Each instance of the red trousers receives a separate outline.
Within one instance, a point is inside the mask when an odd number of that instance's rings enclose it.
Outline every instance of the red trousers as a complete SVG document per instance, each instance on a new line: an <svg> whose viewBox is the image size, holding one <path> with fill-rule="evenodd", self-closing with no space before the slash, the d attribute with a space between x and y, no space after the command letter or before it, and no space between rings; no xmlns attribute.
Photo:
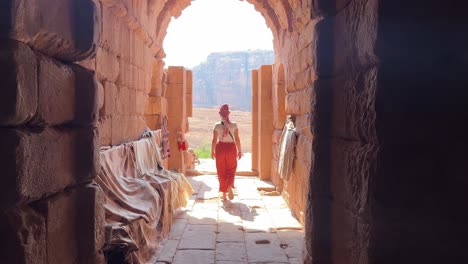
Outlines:
<svg viewBox="0 0 468 264"><path fill-rule="evenodd" d="M234 187L234 180L235 174L237 167L237 149L235 143L227 142L217 142L215 153L216 157L216 165L219 183L219 192L227 192L228 186Z"/></svg>

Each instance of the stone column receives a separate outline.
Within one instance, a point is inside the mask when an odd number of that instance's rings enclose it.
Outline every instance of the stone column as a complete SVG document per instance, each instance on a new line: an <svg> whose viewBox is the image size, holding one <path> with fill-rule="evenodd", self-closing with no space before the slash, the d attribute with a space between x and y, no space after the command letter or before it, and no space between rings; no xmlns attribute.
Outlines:
<svg viewBox="0 0 468 264"><path fill-rule="evenodd" d="M258 70L252 70L252 171L256 171L257 172L259 171L258 160L259 156L258 145L259 136L258 131L258 120L259 122L258 115Z"/></svg>
<svg viewBox="0 0 468 264"><path fill-rule="evenodd" d="M0 194L0 253L2 263L105 263L104 257L101 250L104 244L104 212L102 191L99 187L90 183L97 173L99 162L99 147L96 127L98 112L98 84L94 73L74 63L78 61L94 56L100 29L99 8L91 0L68 0L32 1L6 0L0 4L0 80L2 88L0 99L0 159L2 163L2 190Z"/></svg>
<svg viewBox="0 0 468 264"><path fill-rule="evenodd" d="M186 96L187 92L187 75L184 67L174 66L170 66L168 69L168 85L166 95L168 105L168 109L167 113L168 117L168 124L171 155L169 159L169 169L176 169L185 174L185 168L183 155L184 154L177 149L177 132L180 131L185 132L187 118L186 114L187 110Z"/></svg>
<svg viewBox="0 0 468 264"><path fill-rule="evenodd" d="M258 133L259 137L258 142L259 159L258 163L259 167L259 173L260 179L265 180L271 179L272 142L271 138L274 131L273 120L272 90L272 65L262 65L258 72Z"/></svg>

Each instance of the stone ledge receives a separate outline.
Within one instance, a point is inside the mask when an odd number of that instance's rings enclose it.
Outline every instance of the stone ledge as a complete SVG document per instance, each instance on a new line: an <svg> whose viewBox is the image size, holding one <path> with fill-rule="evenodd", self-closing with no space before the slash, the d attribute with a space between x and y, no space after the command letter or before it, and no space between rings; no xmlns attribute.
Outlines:
<svg viewBox="0 0 468 264"><path fill-rule="evenodd" d="M97 46L97 41L99 38L99 30L100 20L98 8L92 0L52 0L48 1L34 0L6 0L7 3L3 4L4 8L0 8L0 24L5 26L0 26L0 37L11 38L25 43L34 49L55 58L65 61L76 61L83 60L93 55Z"/></svg>
<svg viewBox="0 0 468 264"><path fill-rule="evenodd" d="M49 128L37 133L16 129L0 128L0 144L2 148L0 152L0 158L3 162L4 189L0 194L0 209L2 210L33 201L60 191L67 187L91 180L97 173L98 156L97 137L97 129L89 127L70 131L61 131Z"/></svg>

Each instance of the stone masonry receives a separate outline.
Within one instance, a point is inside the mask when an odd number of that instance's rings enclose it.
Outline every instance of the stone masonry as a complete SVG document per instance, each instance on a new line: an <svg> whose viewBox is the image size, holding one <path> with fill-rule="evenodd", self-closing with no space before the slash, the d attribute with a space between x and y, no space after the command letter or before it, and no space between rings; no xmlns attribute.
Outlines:
<svg viewBox="0 0 468 264"><path fill-rule="evenodd" d="M463 1L343 0L247 0L264 18L274 37L275 62L252 72L253 92L253 169L275 184L293 213L305 227L304 263L468 263L463 236L467 234L468 164L466 160L468 103L468 43L466 5ZM103 263L103 215L100 188L90 183L96 174L97 159L100 146L118 145L137 139L148 129L161 129L161 117L168 116L172 136L180 129L185 133L189 128L185 119L190 115L191 73L183 68L165 68L162 45L171 19L180 16L191 0L2 0L0 4L0 155L4 191L0 193L0 234L2 238L0 253L2 263ZM293 115L298 133L294 171L289 180L282 182L275 173L279 134L286 115ZM172 164L184 165L182 159Z"/></svg>

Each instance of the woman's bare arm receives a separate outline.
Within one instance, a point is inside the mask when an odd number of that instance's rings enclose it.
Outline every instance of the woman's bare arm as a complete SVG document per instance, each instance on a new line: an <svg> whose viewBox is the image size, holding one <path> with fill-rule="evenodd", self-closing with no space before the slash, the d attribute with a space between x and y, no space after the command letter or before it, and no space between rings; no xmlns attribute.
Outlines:
<svg viewBox="0 0 468 264"><path fill-rule="evenodd" d="M216 146L218 139L218 135L216 130L213 130L213 137L211 147L212 151L211 153L212 159L215 159L215 152Z"/></svg>
<svg viewBox="0 0 468 264"><path fill-rule="evenodd" d="M238 129L236 129L234 133L235 141L237 148L237 156L239 160L242 157L241 144L239 136Z"/></svg>

